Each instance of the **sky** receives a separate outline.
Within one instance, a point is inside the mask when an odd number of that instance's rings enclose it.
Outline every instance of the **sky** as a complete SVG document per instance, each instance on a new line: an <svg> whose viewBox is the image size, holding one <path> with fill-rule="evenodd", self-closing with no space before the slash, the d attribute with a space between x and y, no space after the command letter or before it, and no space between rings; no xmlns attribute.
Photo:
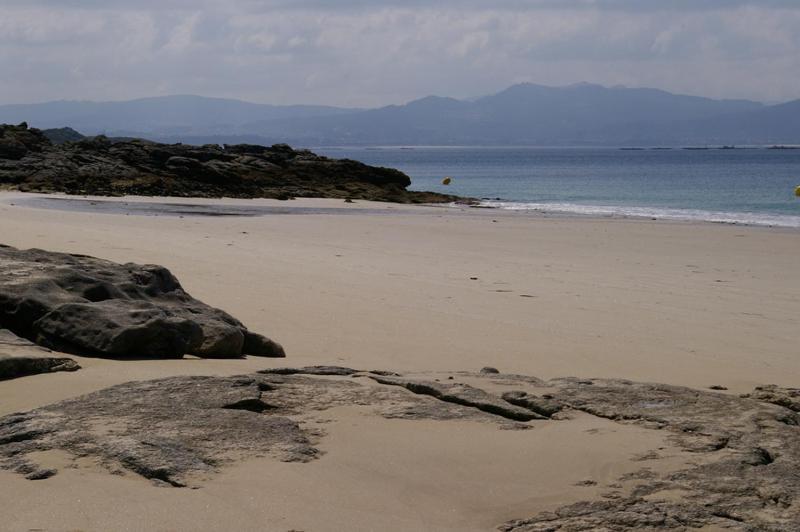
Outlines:
<svg viewBox="0 0 800 532"><path fill-rule="evenodd" d="M770 103L800 98L800 0L355 0L0 0L0 103L28 103L63 99L104 101L173 94L195 94L277 104L313 103L353 107L370 107L405 102L430 94L466 98L493 93L521 81L560 86L584 81L612 86L650 87L716 98L747 98Z"/></svg>

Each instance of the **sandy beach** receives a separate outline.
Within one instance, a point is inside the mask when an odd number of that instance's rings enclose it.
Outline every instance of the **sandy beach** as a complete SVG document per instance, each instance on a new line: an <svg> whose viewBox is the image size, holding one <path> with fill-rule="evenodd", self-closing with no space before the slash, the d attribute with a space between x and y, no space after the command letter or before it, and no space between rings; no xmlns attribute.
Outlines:
<svg viewBox="0 0 800 532"><path fill-rule="evenodd" d="M310 208L310 212L252 216L144 215L26 207L27 194L0 192L0 244L86 254L115 261L162 264L175 273L190 294L241 319L248 327L282 342L288 359L119 361L75 357L83 370L0 381L0 415L34 408L124 382L174 375L236 375L269 367L332 364L356 368L442 374L494 366L502 371L546 378L569 376L628 379L705 389L716 384L737 395L762 384L797 386L800 373L797 338L800 322L800 230L613 218L575 218L462 207L428 207L334 200L194 200L126 198L113 201L277 208ZM606 484L640 467L631 457L660 447L665 458L650 467L669 470L691 460L657 432L586 416L567 424L513 431L460 422L422 422L408 439L403 420L370 419L356 405L325 411L324 456L308 464L287 464L259 458L226 468L199 490L159 489L139 478L108 475L96 463L69 468L50 480L34 483L0 470L0 498L6 508L0 530L480 530L598 494ZM55 454L44 458L63 468L68 460ZM588 478L597 485L575 486Z"/></svg>

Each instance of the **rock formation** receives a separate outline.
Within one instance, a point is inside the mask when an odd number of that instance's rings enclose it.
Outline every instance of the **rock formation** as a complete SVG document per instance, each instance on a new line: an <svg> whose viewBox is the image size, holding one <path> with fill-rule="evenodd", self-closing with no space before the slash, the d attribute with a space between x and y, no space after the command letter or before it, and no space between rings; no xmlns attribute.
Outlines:
<svg viewBox="0 0 800 532"><path fill-rule="evenodd" d="M17 336L5 329L0 329L0 381L43 373L50 373L60 371L76 371L81 367L72 359L58 355Z"/></svg>
<svg viewBox="0 0 800 532"><path fill-rule="evenodd" d="M372 167L356 161L329 159L305 150L295 150L286 145L263 146L242 144L196 146L177 144L167 145L139 139L111 139L101 136L55 145L40 130L23 125L0 125L0 184L26 191L110 196L129 195L154 196L268 198L318 197L351 198L409 203L447 202L461 199L454 196L405 190L411 184L408 176L394 169Z"/></svg>
<svg viewBox="0 0 800 532"><path fill-rule="evenodd" d="M223 311L209 306L193 298L184 291L176 278L164 267L151 265L119 264L86 256L49 252L35 249L22 250L0 245L0 326L43 347L69 353L120 358L139 357L179 358L186 354L212 358L238 357L245 354L278 357L286 356L281 346L269 339L249 331L242 323Z"/></svg>
<svg viewBox="0 0 800 532"><path fill-rule="evenodd" d="M757 386L751 394L744 395L743 397L751 397L760 401L767 402L788 408L796 412L800 412L800 388L784 388L773 385Z"/></svg>
<svg viewBox="0 0 800 532"><path fill-rule="evenodd" d="M506 532L534 532L562 530L642 530L663 529L682 530L709 527L737 530L782 531L797 530L800 526L800 416L790 409L746 398L673 386L637 383L619 380L578 381L574 379L558 379L549 383L557 388L551 397L571 409L623 423L633 423L650 429L666 431L676 446L697 457L692 467L672 473L660 475L647 468L623 480L636 481L630 490L615 489L605 494L604 500L580 502L528 519L510 522L500 528ZM657 460L658 453L654 452L641 460ZM773 393L782 390L772 386Z"/></svg>
<svg viewBox="0 0 800 532"><path fill-rule="evenodd" d="M577 413L664 432L680 452L688 457L681 469L660 473L646 466L611 483L600 497L500 525L506 532L597 530L617 531L698 528L742 530L790 531L800 528L800 415L788 408L754 399L679 387L617 380L567 378L545 381L522 375L463 373L405 376L387 372L364 372L341 367L278 368L239 377L180 377L124 384L34 410L0 418L0 466L38 480L58 473L40 466L30 453L58 449L79 457L97 458L113 472L129 471L154 480L158 485L179 487L198 484L229 462L253 456L269 456L281 460L308 462L321 455L315 445L325 434L319 424L305 423L317 413L337 406L360 405L385 418L452 420L494 424L499 429L529 429L544 423L567 423ZM634 459L644 464L661 459L660 448ZM780 396L785 390L772 386L771 393Z"/></svg>

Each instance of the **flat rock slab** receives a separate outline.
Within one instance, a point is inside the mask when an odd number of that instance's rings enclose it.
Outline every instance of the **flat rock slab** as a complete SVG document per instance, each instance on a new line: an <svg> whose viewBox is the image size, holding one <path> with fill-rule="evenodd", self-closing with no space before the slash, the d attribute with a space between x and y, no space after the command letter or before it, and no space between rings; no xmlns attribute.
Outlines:
<svg viewBox="0 0 800 532"><path fill-rule="evenodd" d="M0 329L0 380L5 380L44 373L48 373L60 371L75 371L81 368L72 358L59 356L49 350L40 347L24 339L18 337L6 329Z"/></svg>
<svg viewBox="0 0 800 532"><path fill-rule="evenodd" d="M547 423L570 423L574 412L663 432L687 458L682 469L663 472L645 466L649 460L659 460L659 448L633 460L642 462L642 469L619 479L600 497L499 525L506 532L594 530L616 531L701 528L780 531L800 530L800 415L789 408L755 399L672 386L616 380L567 378L548 381L517 375L456 373L445 379L436 374L408 377L388 372L367 372L332 366L316 366L304 368L284 368L236 377L180 377L123 384L49 406L0 418L0 466L39 481L58 473L37 464L34 452L56 450L101 462L112 472L134 472L164 486L196 486L230 462L260 455L286 461L308 462L321 457L317 444L326 435L318 423L309 423L317 413L338 406L362 406L366 415L406 419L410 438L418 419L492 424L498 429L533 429ZM502 397L478 385L488 379L504 386ZM772 387L771 393L781 395L782 390Z"/></svg>
<svg viewBox="0 0 800 532"><path fill-rule="evenodd" d="M39 355L21 355L7 354L0 351L0 381L39 374L63 371L77 371L81 367L71 358Z"/></svg>
<svg viewBox="0 0 800 532"><path fill-rule="evenodd" d="M0 326L41 346L64 352L92 356L123 358L151 357L164 358L181 358L185 353L210 358L226 358L252 355L285 357L284 349L274 341L250 331L240 322L225 312L198 301L185 292L176 278L164 267L155 265L121 264L86 256L50 252L36 249L22 250L0 245Z"/></svg>
<svg viewBox="0 0 800 532"><path fill-rule="evenodd" d="M626 493L621 490L607 494L607 500L582 502L524 520L510 522L500 528L507 532L522 532L568 530L606 530L617 531L667 529L684 530L709 526L734 530L787 531L800 529L800 416L790 409L747 398L674 386L616 380L555 379L547 384L553 388L552 399L569 408L623 423L631 423L655 430L666 431L677 446L698 456L694 467L673 473L660 475L645 467L639 474L622 480L638 480L634 488ZM643 460L658 458L654 452ZM684 494L676 500L675 493Z"/></svg>
<svg viewBox="0 0 800 532"><path fill-rule="evenodd" d="M338 406L371 405L379 415L409 419L463 419L501 423L506 421L472 409L435 401L431 405L399 388L366 386L352 377L333 379L275 373L227 377L175 377L151 381L127 383L28 412L0 418L0 467L31 475L42 469L25 455L35 451L64 450L77 457L97 458L112 471L127 470L168 485L183 486L207 476L230 461L257 456L269 456L282 461L309 461L320 453L314 445L320 432L301 428L302 421L308 414Z"/></svg>

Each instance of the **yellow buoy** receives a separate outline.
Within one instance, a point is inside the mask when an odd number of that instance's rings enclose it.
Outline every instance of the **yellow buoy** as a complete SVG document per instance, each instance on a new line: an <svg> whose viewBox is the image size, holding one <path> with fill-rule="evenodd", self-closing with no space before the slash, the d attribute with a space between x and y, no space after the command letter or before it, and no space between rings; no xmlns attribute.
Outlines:
<svg viewBox="0 0 800 532"><path fill-rule="evenodd" d="M450 185L451 181L452 181L451 177L445 177L442 182L443 185ZM800 187L797 188L800 189Z"/></svg>
<svg viewBox="0 0 800 532"><path fill-rule="evenodd" d="M800 197L800 185L798 185L795 189L795 196Z"/></svg>

